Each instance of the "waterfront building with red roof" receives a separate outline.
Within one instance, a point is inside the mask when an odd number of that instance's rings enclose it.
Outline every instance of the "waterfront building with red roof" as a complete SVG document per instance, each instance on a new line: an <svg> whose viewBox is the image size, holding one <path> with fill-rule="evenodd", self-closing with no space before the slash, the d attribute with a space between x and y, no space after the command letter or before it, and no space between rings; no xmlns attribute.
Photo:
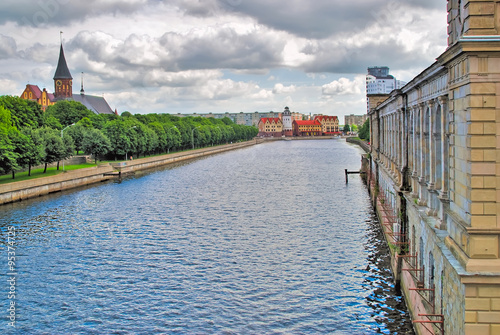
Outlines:
<svg viewBox="0 0 500 335"><path fill-rule="evenodd" d="M322 131L323 135L333 135L340 134L339 129L339 121L337 116L323 115L318 115L314 117L314 120L317 120L321 123L322 127Z"/></svg>
<svg viewBox="0 0 500 335"><path fill-rule="evenodd" d="M281 119L279 118L261 118L258 125L259 131L258 136L271 137L282 137L283 133L283 124Z"/></svg>
<svg viewBox="0 0 500 335"><path fill-rule="evenodd" d="M293 135L296 136L322 136L322 126L318 119L317 121L316 119L314 120L294 120L293 123Z"/></svg>

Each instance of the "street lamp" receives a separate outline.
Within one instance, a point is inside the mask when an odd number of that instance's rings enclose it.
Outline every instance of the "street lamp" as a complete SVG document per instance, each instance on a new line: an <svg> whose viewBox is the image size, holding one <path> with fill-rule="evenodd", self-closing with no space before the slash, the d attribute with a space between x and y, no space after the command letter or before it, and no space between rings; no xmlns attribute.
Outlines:
<svg viewBox="0 0 500 335"><path fill-rule="evenodd" d="M63 134L64 130L65 130L70 127L76 124L74 123L72 123L61 130L61 139L63 142ZM62 162L63 171L64 173L64 162L65 158ZM63 143L64 145L64 142Z"/></svg>
<svg viewBox="0 0 500 335"><path fill-rule="evenodd" d="M192 139L192 149L194 149L194 131L196 128L200 128L200 126L198 126L192 129L192 137L191 135Z"/></svg>
<svg viewBox="0 0 500 335"><path fill-rule="evenodd" d="M128 161L128 149L127 151L128 147L126 150L126 161ZM128 130L135 128L137 128L137 126L132 126L134 127L130 127Z"/></svg>

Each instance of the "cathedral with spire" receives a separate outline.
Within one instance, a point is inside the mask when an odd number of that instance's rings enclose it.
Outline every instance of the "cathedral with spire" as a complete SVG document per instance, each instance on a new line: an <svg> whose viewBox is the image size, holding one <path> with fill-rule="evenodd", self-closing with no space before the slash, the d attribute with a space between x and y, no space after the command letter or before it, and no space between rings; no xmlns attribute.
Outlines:
<svg viewBox="0 0 500 335"><path fill-rule="evenodd" d="M97 114L112 114L116 113L110 107L104 97L89 95L85 94L83 86L83 72L82 77L80 94L73 94L73 79L68 67L65 57L62 42L61 43L58 64L53 78L54 82L54 93L48 93L45 87L42 91L37 85L27 84L25 89L21 95L23 99L35 101L41 105L43 111L45 111L48 106L53 105L58 101L63 100L76 101L81 103L87 108Z"/></svg>

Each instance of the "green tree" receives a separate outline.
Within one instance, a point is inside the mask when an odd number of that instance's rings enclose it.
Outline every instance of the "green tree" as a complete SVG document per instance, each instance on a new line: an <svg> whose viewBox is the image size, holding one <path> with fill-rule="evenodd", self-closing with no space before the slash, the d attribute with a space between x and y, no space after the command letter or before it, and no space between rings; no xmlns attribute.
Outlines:
<svg viewBox="0 0 500 335"><path fill-rule="evenodd" d="M18 168L17 161L18 154L15 151L15 147L12 141L13 134L17 132L17 128L12 125L11 112L7 109L0 105L0 171L5 174Z"/></svg>
<svg viewBox="0 0 500 335"><path fill-rule="evenodd" d="M0 96L0 105L9 110L11 114L12 125L18 129L25 127L37 128L43 125L43 112L39 104L34 101L26 100L18 97L6 96Z"/></svg>
<svg viewBox="0 0 500 335"><path fill-rule="evenodd" d="M164 129L167 136L167 152L169 152L175 148L177 148L181 147L182 139L181 133L177 127L170 123L165 123L167 124L163 124Z"/></svg>
<svg viewBox="0 0 500 335"><path fill-rule="evenodd" d="M63 127L59 121L58 119L53 116L50 116L46 114L44 114L43 121L43 125L53 129L61 130Z"/></svg>
<svg viewBox="0 0 500 335"><path fill-rule="evenodd" d="M343 130L344 134L346 134L350 132L350 127L347 123L345 126L344 124Z"/></svg>
<svg viewBox="0 0 500 335"><path fill-rule="evenodd" d="M99 129L102 130L105 125L107 121L106 117L102 114L94 114L90 116L89 119L92 124L93 128ZM109 115L117 117L116 116L115 114L110 114ZM115 118L110 118L110 120L114 119Z"/></svg>
<svg viewBox="0 0 500 335"><path fill-rule="evenodd" d="M158 151L163 152L167 152L168 150L168 136L163 126L160 122L156 121L155 122L149 123L148 126L151 129L156 133L158 146L157 144L157 147Z"/></svg>
<svg viewBox="0 0 500 335"><path fill-rule="evenodd" d="M27 166L29 162L31 153L30 148L33 144L30 138L16 129L15 131L11 131L10 138L11 138L11 142L14 147L14 152L16 155L16 165L11 169L12 175L12 179L15 179L15 172Z"/></svg>
<svg viewBox="0 0 500 335"><path fill-rule="evenodd" d="M47 127L43 127L36 130L36 136L39 136L42 142L45 149L45 154L41 162L44 163L44 169L43 173L46 173L47 168L48 164L54 163L66 158L67 156L67 149L58 131Z"/></svg>
<svg viewBox="0 0 500 335"><path fill-rule="evenodd" d="M117 120L108 121L105 125L103 129L103 133L107 136L110 142L110 148L109 152L113 155L116 161L117 156L125 156L130 150L130 139L126 133L128 125L120 119L115 119Z"/></svg>
<svg viewBox="0 0 500 335"><path fill-rule="evenodd" d="M21 133L26 137L26 141L21 144L23 147L21 151L20 156L18 159L20 165L24 167L28 166L28 174L30 177L32 167L41 164L44 158L45 154L45 150L42 139L40 138L38 133L34 130L28 127L21 129Z"/></svg>
<svg viewBox="0 0 500 335"><path fill-rule="evenodd" d="M86 127L78 122L77 124L71 127L67 128L67 129L64 133L64 135L68 135L73 139L74 145L75 150L78 152L83 150L83 138L85 134L88 130L93 128Z"/></svg>
<svg viewBox="0 0 500 335"><path fill-rule="evenodd" d="M184 148L184 149L192 147L191 146L191 127L186 123L181 120L179 120L179 121L175 123L176 128L179 133L180 137L180 147Z"/></svg>
<svg viewBox="0 0 500 335"><path fill-rule="evenodd" d="M109 139L98 129L90 129L86 131L83 137L83 147L84 151L88 154L92 154L94 156L96 165L99 157L103 156L107 154L111 146Z"/></svg>
<svg viewBox="0 0 500 335"><path fill-rule="evenodd" d="M45 113L48 117L52 116L56 118L64 127L77 122L86 117L90 118L94 113L86 108L84 105L79 102L75 101L61 100L55 104L48 107Z"/></svg>
<svg viewBox="0 0 500 335"><path fill-rule="evenodd" d="M369 119L367 119L359 130L358 135L360 138L361 139L366 140L368 141L370 137L370 124Z"/></svg>

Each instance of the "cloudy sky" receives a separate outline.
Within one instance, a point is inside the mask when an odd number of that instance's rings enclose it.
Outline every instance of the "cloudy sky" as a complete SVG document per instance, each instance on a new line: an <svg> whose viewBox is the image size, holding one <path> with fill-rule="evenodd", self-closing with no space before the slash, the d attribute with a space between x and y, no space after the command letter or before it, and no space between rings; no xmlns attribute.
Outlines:
<svg viewBox="0 0 500 335"><path fill-rule="evenodd" d="M0 5L0 95L20 95L28 83L54 91L53 77L58 58L61 30L66 59L74 80L74 93L79 92L82 71L86 94L104 95L111 107L134 113L183 113L281 111L288 105L293 112L338 115L342 124L345 114L364 114L366 109L364 82L367 66L389 66L397 79L408 81L427 67L446 49L446 0L168 0L3 0Z"/></svg>

